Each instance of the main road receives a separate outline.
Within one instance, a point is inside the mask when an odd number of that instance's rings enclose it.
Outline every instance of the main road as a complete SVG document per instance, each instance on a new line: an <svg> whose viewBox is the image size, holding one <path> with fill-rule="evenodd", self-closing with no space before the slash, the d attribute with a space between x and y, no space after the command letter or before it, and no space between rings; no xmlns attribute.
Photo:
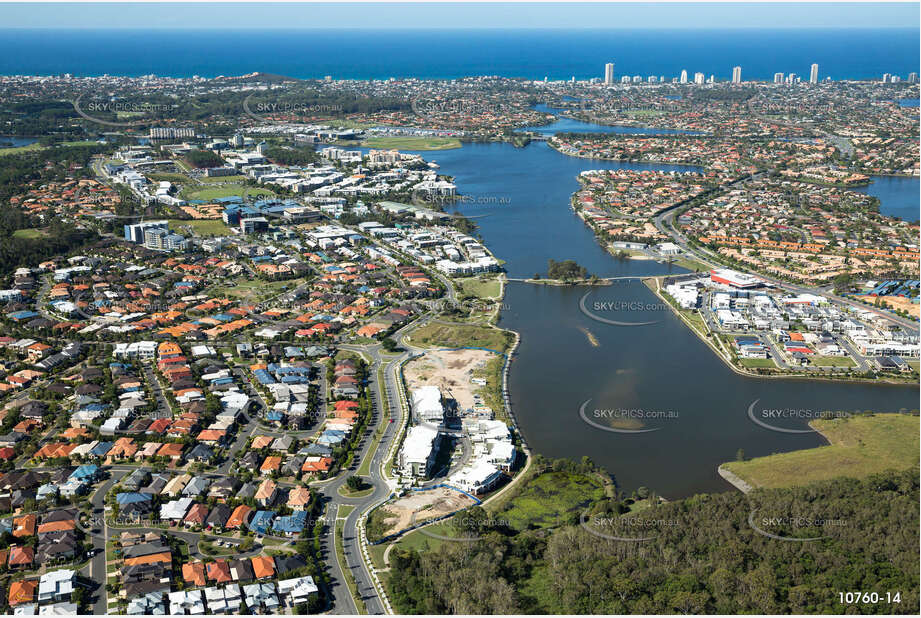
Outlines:
<svg viewBox="0 0 921 618"><path fill-rule="evenodd" d="M330 574L330 591L334 600L331 614L357 614L358 610L346 583L346 571L354 581L358 594L369 614L383 614L388 612L377 588L376 577L364 557L360 527L361 520L376 506L390 497L398 487L396 481L389 476L388 463L398 444L403 428L408 421L409 408L404 400L400 383L400 368L403 362L419 353L403 341L406 335L430 322L435 316L427 312L417 320L395 332L393 338L406 348L401 354L384 357L382 345L358 345L342 344L338 348L359 353L370 358L368 387L371 393L372 409L372 421L355 454L351 468L333 479L312 484L312 488L326 498L328 529L321 542ZM372 486L372 492L359 498L346 498L338 491L359 467L367 467L370 475L364 480ZM354 507L343 519L342 534L344 556L341 564L335 548L336 518L340 505ZM448 283L446 297L451 299L455 298L453 287ZM378 442L373 439L378 430L382 433ZM370 457L368 466L361 466L366 459Z"/></svg>

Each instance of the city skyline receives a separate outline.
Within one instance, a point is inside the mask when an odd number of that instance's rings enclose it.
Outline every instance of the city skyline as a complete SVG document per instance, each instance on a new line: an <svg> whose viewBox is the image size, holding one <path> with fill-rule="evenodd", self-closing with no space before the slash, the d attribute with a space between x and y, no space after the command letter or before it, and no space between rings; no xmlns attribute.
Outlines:
<svg viewBox="0 0 921 618"><path fill-rule="evenodd" d="M610 62L604 65L604 72L603 83L607 85L613 85L617 83L639 83L643 81L642 76L625 74L618 80L614 72L614 63ZM669 79L662 75L658 76L650 75L645 79L646 83L664 83L669 82L683 84L688 83L688 71L684 68L679 74ZM775 72L773 78L773 83L797 83L802 80L794 73ZM739 84L743 82L742 75L742 66L732 66L729 81L734 84ZM808 80L810 84L819 84L819 63L811 63ZM899 75L887 72L882 74L881 81L885 83L898 83L903 78ZM711 74L707 79L701 81L703 73L697 72L694 76L694 83L697 84L721 81ZM917 83L917 72L909 72L906 78L907 83ZM825 81L832 81L831 77L826 77ZM766 81L756 79L748 81Z"/></svg>

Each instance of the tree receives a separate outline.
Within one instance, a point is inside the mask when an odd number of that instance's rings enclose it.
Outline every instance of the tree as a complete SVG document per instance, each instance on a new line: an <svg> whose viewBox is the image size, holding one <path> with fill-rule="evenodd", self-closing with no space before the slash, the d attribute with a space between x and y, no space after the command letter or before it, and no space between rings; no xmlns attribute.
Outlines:
<svg viewBox="0 0 921 618"><path fill-rule="evenodd" d="M346 483L349 490L354 491L359 491L364 487L365 483L363 479L358 476L354 475L348 477Z"/></svg>
<svg viewBox="0 0 921 618"><path fill-rule="evenodd" d="M398 349L398 345L395 340L389 337L386 337L381 340L382 347L388 352L393 352Z"/></svg>
<svg viewBox="0 0 921 618"><path fill-rule="evenodd" d="M553 279L558 279L563 281L567 281L575 279L583 279L587 278L588 274L587 270L578 264L573 260L565 260L559 263L551 258L548 262L548 278Z"/></svg>

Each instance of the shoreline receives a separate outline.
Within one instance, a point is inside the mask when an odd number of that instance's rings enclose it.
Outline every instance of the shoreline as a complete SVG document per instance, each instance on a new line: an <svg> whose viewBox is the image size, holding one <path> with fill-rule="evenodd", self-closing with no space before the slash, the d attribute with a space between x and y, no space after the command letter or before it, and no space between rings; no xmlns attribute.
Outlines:
<svg viewBox="0 0 921 618"><path fill-rule="evenodd" d="M681 166L688 167L706 168L706 164L702 163L674 162L655 159L641 159L619 158L596 156L591 156L580 154L574 154L562 151L554 145L549 138L547 143L549 147L562 155L589 160L608 161L618 163ZM916 178L921 178L921 176L911 174L875 173L867 174L872 176L909 179ZM839 188L854 188L852 187L864 188L871 185L872 181L866 185L849 185L845 186L833 185L826 185ZM824 184L803 180L797 179L798 182L804 182L810 184ZM621 125L601 125L604 126L623 126Z"/></svg>
<svg viewBox="0 0 921 618"><path fill-rule="evenodd" d="M692 331L697 338L707 345L725 365L737 374L748 378L765 379L778 379L809 380L829 382L859 384L865 385L870 384L878 384L897 387L918 387L914 382L907 382L893 381L889 379L877 379L873 380L854 378L835 378L823 376L788 374L761 374L752 372L736 366L719 351L715 347L713 343L704 337L688 322L687 318L668 301L660 292L658 282L664 275L647 277L642 280L648 289L658 298L669 307L672 312ZM655 290L648 282L652 280L658 281Z"/></svg>

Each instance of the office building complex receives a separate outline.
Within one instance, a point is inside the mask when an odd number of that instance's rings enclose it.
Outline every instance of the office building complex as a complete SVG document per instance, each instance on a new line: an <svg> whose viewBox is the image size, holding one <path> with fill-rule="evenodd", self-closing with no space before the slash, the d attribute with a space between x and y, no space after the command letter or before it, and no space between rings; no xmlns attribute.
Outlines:
<svg viewBox="0 0 921 618"><path fill-rule="evenodd" d="M138 244L144 244L146 241L146 237L152 230L159 229L168 230L168 222L165 220L159 220L157 221L149 221L126 225L124 227L124 237L127 241Z"/></svg>
<svg viewBox="0 0 921 618"><path fill-rule="evenodd" d="M146 232L144 246L152 250L169 251L179 250L183 251L187 249L188 243L184 237L178 234L172 233L167 228L154 228Z"/></svg>
<svg viewBox="0 0 921 618"><path fill-rule="evenodd" d="M195 130L191 128L155 127L151 127L149 131L149 139L171 139L189 137L195 137Z"/></svg>

